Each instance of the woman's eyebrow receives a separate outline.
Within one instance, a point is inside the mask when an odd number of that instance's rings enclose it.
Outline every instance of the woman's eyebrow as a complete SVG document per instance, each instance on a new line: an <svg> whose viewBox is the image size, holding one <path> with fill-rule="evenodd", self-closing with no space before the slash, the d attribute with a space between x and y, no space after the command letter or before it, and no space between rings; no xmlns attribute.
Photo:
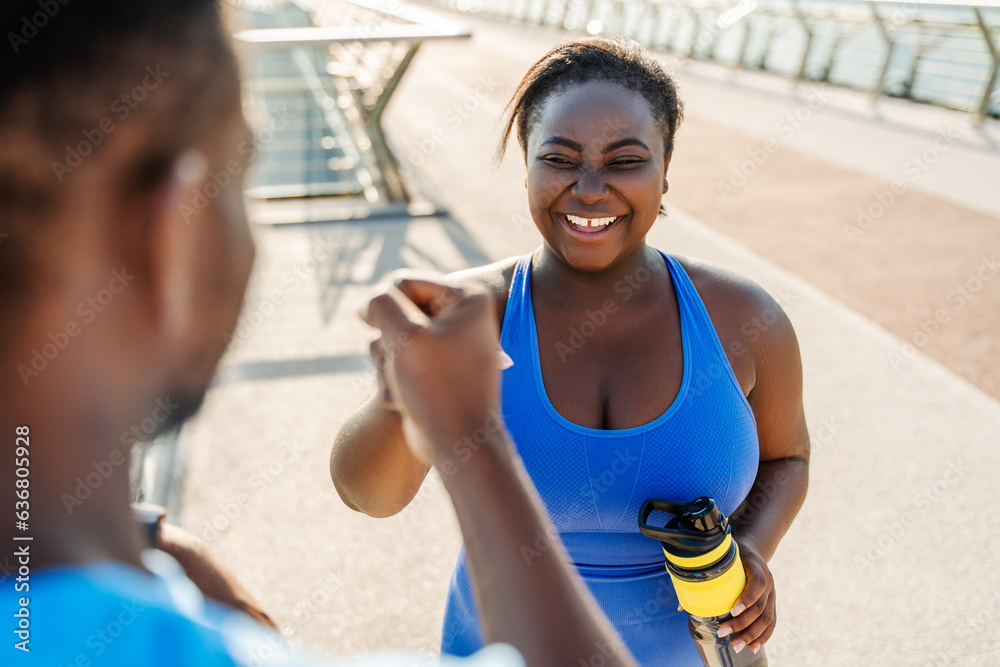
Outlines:
<svg viewBox="0 0 1000 667"><path fill-rule="evenodd" d="M604 147L603 152L608 153L619 148L626 146L635 145L639 146L648 151L651 151L646 144L637 138L632 137L628 138L625 138L608 144Z"/></svg>
<svg viewBox="0 0 1000 667"><path fill-rule="evenodd" d="M648 151L650 151L649 147L640 139L633 137L629 137L609 143L603 148L602 152L606 154L619 148L634 145L639 146ZM583 152L583 147L579 143L561 136L554 136L547 139L542 145L552 144L556 144L564 146L578 152Z"/></svg>
<svg viewBox="0 0 1000 667"><path fill-rule="evenodd" d="M553 144L561 145L569 148L577 152L582 152L582 148L581 144L566 138L559 136L553 136L546 140L542 145Z"/></svg>

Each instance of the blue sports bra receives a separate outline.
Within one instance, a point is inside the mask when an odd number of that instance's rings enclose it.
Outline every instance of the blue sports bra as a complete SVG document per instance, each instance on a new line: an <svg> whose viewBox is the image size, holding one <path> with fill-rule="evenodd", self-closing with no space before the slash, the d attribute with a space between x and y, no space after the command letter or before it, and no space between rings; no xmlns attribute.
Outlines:
<svg viewBox="0 0 1000 667"><path fill-rule="evenodd" d="M515 363L501 374L502 415L517 449L575 565L608 616L641 664L701 664L687 634L686 614L677 611L659 543L638 533L637 520L640 504L653 496L684 502L706 495L715 498L722 513L732 514L749 492L757 473L759 455L756 422L700 296L678 260L663 253L678 299L683 353L683 373L680 389L672 404L657 418L638 427L605 431L574 424L559 414L548 399L542 378L534 310L531 295L531 255L520 258L514 271L501 332L501 345ZM468 654L480 646L482 638L463 551L460 555L449 593L442 647L445 653ZM525 545L522 552L529 564L534 550L545 545ZM669 638L676 638L678 649L665 651Z"/></svg>

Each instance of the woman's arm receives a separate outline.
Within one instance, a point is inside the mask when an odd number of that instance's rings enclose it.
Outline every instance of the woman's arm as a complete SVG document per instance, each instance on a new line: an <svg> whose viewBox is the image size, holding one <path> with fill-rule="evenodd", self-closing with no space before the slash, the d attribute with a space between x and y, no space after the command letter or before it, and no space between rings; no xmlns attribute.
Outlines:
<svg viewBox="0 0 1000 667"><path fill-rule="evenodd" d="M773 312L775 321L766 331L758 331L759 337L752 347L756 379L748 400L756 418L760 451L760 463L757 475L748 496L732 516L733 534L740 547L742 560L747 573L747 586L732 610L736 618L722 626L734 634L733 642L756 649L771 637L776 621L774 583L766 564L803 503L808 485L809 439L802 402L802 368L798 343L792 326L783 310L769 297L763 297L756 306Z"/></svg>
<svg viewBox="0 0 1000 667"><path fill-rule="evenodd" d="M417 493L430 467L414 456L403 435L401 418L398 412L384 405L382 388L377 386L372 396L348 417L337 434L330 458L330 472L334 485L345 504L352 509L379 518L394 515L403 509Z"/></svg>
<svg viewBox="0 0 1000 667"><path fill-rule="evenodd" d="M761 336L753 350L757 380L747 399L756 417L761 462L755 482L743 504L733 515L734 529L744 541L751 543L766 559L770 559L802 504L807 490L810 446L802 399L803 380L799 347L793 327L782 309L773 301L768 306L775 314L776 321Z"/></svg>

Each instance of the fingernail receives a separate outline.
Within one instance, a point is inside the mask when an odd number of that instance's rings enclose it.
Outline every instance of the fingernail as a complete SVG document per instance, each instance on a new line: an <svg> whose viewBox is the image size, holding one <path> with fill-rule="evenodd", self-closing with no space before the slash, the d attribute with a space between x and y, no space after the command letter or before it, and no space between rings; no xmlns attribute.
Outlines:
<svg viewBox="0 0 1000 667"><path fill-rule="evenodd" d="M735 605L731 611L732 616L736 617L740 614L745 610L745 606L741 603Z"/></svg>
<svg viewBox="0 0 1000 667"><path fill-rule="evenodd" d="M502 370L512 367L514 363L511 357L501 348L498 352L499 368Z"/></svg>
<svg viewBox="0 0 1000 667"><path fill-rule="evenodd" d="M679 604L677 608L678 611L683 611L683 607Z"/></svg>
<svg viewBox="0 0 1000 667"><path fill-rule="evenodd" d="M754 654L758 654L757 653L761 647L760 643L755 643L752 648Z"/></svg>
<svg viewBox="0 0 1000 667"><path fill-rule="evenodd" d="M719 638L730 635L732 632L732 628L728 626L724 626L719 629L718 634Z"/></svg>
<svg viewBox="0 0 1000 667"><path fill-rule="evenodd" d="M741 651L746 645L744 641L740 640L733 645L734 650L736 653L740 653Z"/></svg>

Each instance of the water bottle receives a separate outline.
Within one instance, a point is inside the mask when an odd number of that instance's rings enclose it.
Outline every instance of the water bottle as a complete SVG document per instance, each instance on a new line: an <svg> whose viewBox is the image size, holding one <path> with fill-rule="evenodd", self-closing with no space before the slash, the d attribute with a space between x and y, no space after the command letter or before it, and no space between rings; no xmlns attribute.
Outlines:
<svg viewBox="0 0 1000 667"><path fill-rule="evenodd" d="M701 497L684 505L664 499L647 499L639 511L639 528L644 535L660 541L666 558L666 567L681 605L689 615L689 629L706 667L766 667L768 663L763 648L756 655L748 647L737 653L732 649L733 634L720 638L718 632L720 624L732 618L730 611L746 585L746 578L740 557L738 544L733 540L728 520L719 510L714 499ZM662 529L648 525L649 516L654 510L675 515Z"/></svg>

